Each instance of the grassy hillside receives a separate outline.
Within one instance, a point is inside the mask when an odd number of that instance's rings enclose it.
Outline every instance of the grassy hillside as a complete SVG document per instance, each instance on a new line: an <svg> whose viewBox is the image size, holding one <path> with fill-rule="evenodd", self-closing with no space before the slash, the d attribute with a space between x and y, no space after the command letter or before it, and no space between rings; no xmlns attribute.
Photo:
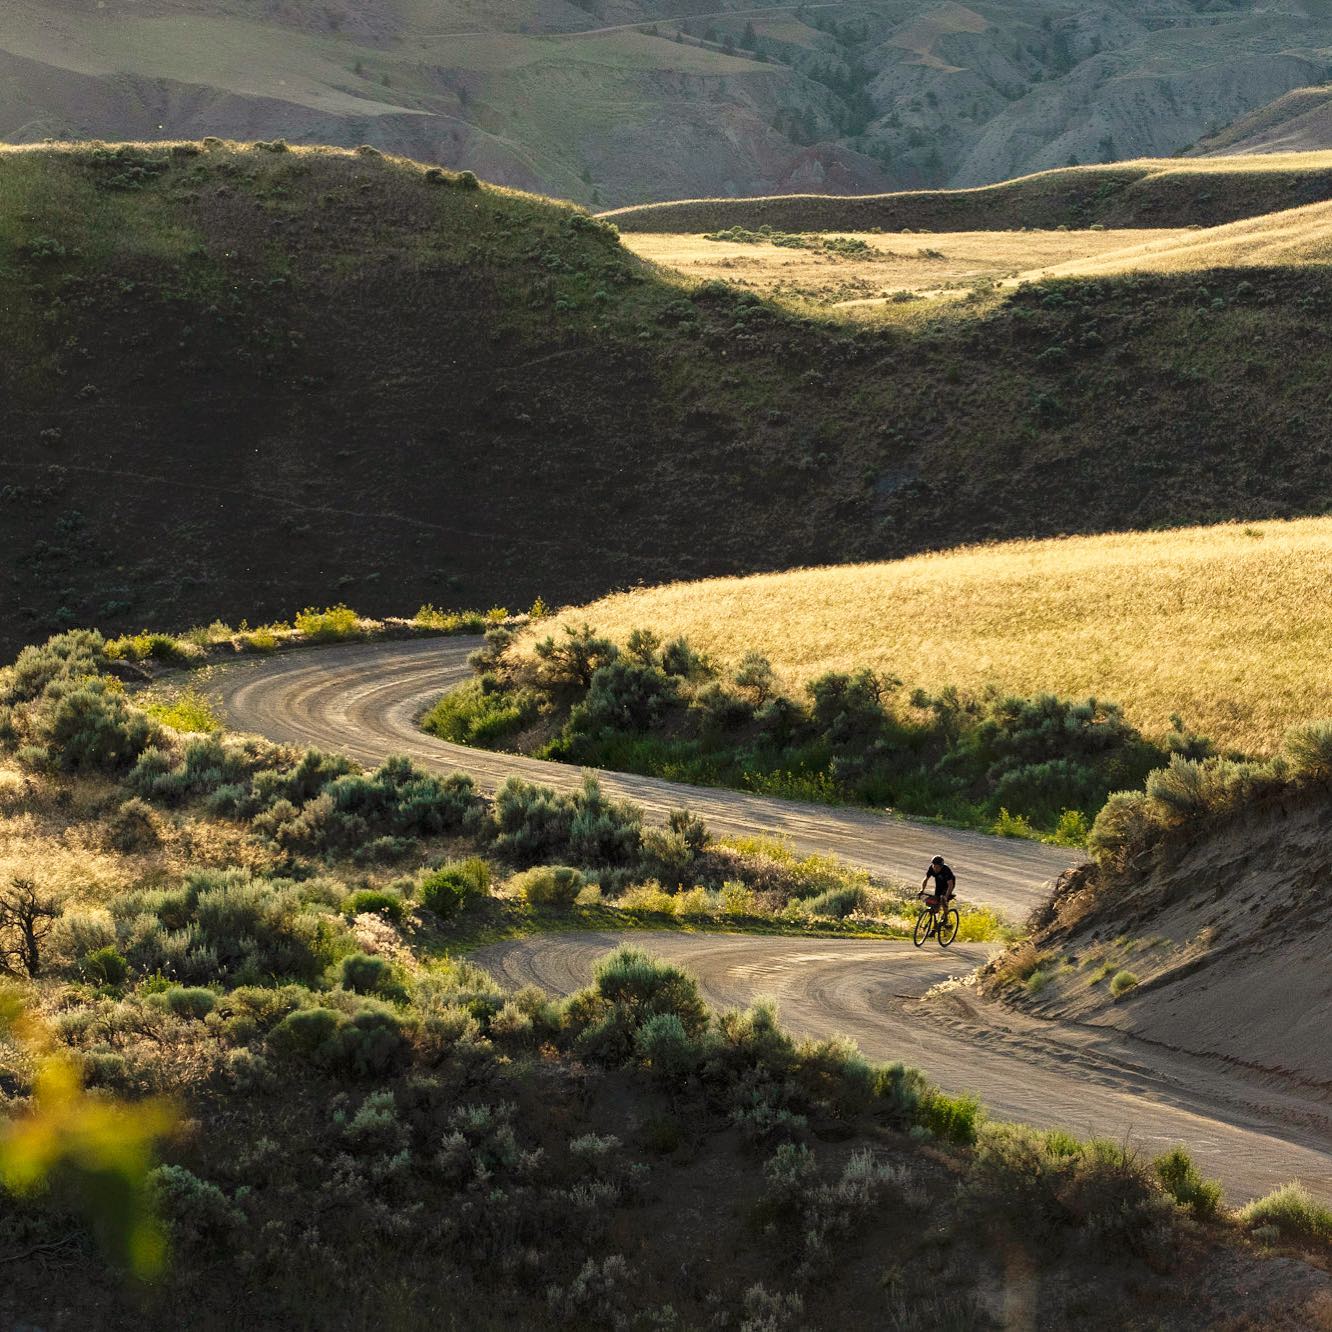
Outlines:
<svg viewBox="0 0 1332 1332"><path fill-rule="evenodd" d="M1323 266L1332 261L1332 204L1313 204L1213 228L1166 235L1091 256L1053 265L1039 271L1039 276L1106 276L1136 272L1181 273L1225 269Z"/></svg>
<svg viewBox="0 0 1332 1332"><path fill-rule="evenodd" d="M1177 229L979 231L911 236L876 233L786 233L740 229L698 235L627 232L623 244L639 257L677 272L689 281L721 280L787 302L809 301L817 305L842 305L911 293L969 292L1037 270L1079 263L1094 265L1096 258L1152 242L1193 241L1195 232Z"/></svg>
<svg viewBox="0 0 1332 1332"><path fill-rule="evenodd" d="M1262 1233L1272 1204L1230 1212L1210 1185L1199 1207L1172 1173L1118 1145L986 1121L974 1097L944 1095L914 1069L869 1064L845 1039L792 1040L769 1005L714 1013L687 972L628 947L603 958L589 986L562 1000L534 987L508 992L456 951L475 923L519 902L556 929L581 918L569 892L647 872L644 855L698 867L715 855L687 823L672 834L644 830L633 808L511 784L490 805L464 779L431 777L396 759L371 774L335 757L238 737L176 734L126 700L94 635L69 634L0 671L0 944L9 974L0 997L6 1132L0 1139L0 1238L16 1260L0 1294L0 1314L12 1325L144 1326L201 1328L701 1326L991 1326L1003 1311L1015 1253L1036 1281L1026 1306L1050 1325L1069 1326L1091 1305L1120 1327L1142 1321L1177 1332L1241 1311L1264 1328L1303 1328L1326 1279L1314 1265L1327 1237L1292 1226ZM732 855L721 894L732 903L769 894L789 867L769 864L748 888L744 855ZM919 1292L903 1274L929 1265L942 1291Z"/></svg>
<svg viewBox="0 0 1332 1332"><path fill-rule="evenodd" d="M1274 101L1240 118L1224 129L1203 139L1190 151L1191 155L1205 156L1321 150L1332 144L1332 87L1323 85L1292 90Z"/></svg>
<svg viewBox="0 0 1332 1332"><path fill-rule="evenodd" d="M1011 231L1023 228L1150 227L1210 226L1332 198L1332 152L1262 154L1240 158L1150 160L1057 169L979 188L842 197L811 195L689 200L617 209L605 215L625 232L702 233L736 227L768 226L779 231Z"/></svg>
<svg viewBox="0 0 1332 1332"><path fill-rule="evenodd" d="M974 691L991 682L1008 691L1109 699L1150 735L1163 735L1173 713L1223 746L1270 753L1293 723L1332 714L1332 685L1322 664L1332 618L1324 591L1332 574L1332 518L987 546L885 564L809 570L633 591L564 614L566 624L586 622L622 642L634 628L648 627L667 639L683 634L697 647L733 664L751 649L767 656L782 679L796 685L829 671L872 667L934 692L950 685Z"/></svg>
<svg viewBox="0 0 1332 1332"><path fill-rule="evenodd" d="M1332 302L1332 279L1318 266L1064 282L998 294L950 309L889 305L868 325L809 319L716 284L696 287L639 262L603 227L572 209L376 155L213 145L41 148L0 153L0 284L11 354L0 366L0 498L6 578L0 580L0 630L9 642L69 623L172 628L249 615L271 620L342 597L372 615L424 603L485 605L588 601L615 587L804 565L881 559L970 540L1319 512L1332 503L1332 474L1309 404L1324 380L1321 334Z"/></svg>

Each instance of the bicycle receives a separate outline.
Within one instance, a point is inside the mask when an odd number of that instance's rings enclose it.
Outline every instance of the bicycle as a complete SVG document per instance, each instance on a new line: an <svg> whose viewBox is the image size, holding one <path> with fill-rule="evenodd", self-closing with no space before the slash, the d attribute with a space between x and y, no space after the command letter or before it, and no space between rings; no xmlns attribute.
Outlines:
<svg viewBox="0 0 1332 1332"><path fill-rule="evenodd" d="M913 934L913 942L918 949L931 937L936 937L941 947L948 947L956 938L960 925L960 917L956 908L949 906L940 914L937 897L926 897L917 918Z"/></svg>

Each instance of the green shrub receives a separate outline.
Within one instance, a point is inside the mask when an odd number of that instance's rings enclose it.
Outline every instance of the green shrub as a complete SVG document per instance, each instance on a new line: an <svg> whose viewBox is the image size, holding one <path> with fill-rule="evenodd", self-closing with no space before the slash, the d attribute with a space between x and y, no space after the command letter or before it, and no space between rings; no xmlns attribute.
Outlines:
<svg viewBox="0 0 1332 1332"><path fill-rule="evenodd" d="M106 667L105 643L100 633L87 630L75 630L49 638L45 644L27 646L21 650L11 670L9 679L0 696L0 702L11 704L29 702L40 698L52 684L58 681L78 681L99 675Z"/></svg>
<svg viewBox="0 0 1332 1332"><path fill-rule="evenodd" d="M586 691L598 669L614 661L620 655L614 642L597 636L589 624L576 628L571 625L563 626L563 638L548 637L535 645L533 651L541 664L540 677L546 686L554 688L575 688Z"/></svg>
<svg viewBox="0 0 1332 1332"><path fill-rule="evenodd" d="M690 1038L679 1015L675 1013L661 1013L648 1019L639 1030L635 1039L635 1047L638 1055L650 1068L654 1076L663 1083L670 1086L679 1085L696 1070L701 1058L701 1051L697 1043Z"/></svg>
<svg viewBox="0 0 1332 1332"><path fill-rule="evenodd" d="M364 859L379 848L393 855L407 850L406 838L462 832L479 808L472 779L460 773L441 778L422 773L406 758L392 757L371 774L347 772L325 783L319 793L298 806L292 798L279 798L255 815L252 824L256 832L285 849L306 854L357 853ZM280 791L285 782L281 774L271 787ZM254 786L257 793L265 773L256 775Z"/></svg>
<svg viewBox="0 0 1332 1332"><path fill-rule="evenodd" d="M565 866L543 866L531 868L511 879L511 888L530 905L565 907L573 905L585 883L584 877L578 869Z"/></svg>
<svg viewBox="0 0 1332 1332"><path fill-rule="evenodd" d="M603 1000L625 1013L636 1029L653 1017L662 1014L672 1014L678 1017L686 1034L696 1038L708 1025L709 1015L693 976L676 965L653 958L643 950L626 946L620 948L601 961L594 974L594 988Z"/></svg>
<svg viewBox="0 0 1332 1332"><path fill-rule="evenodd" d="M295 629L310 642L344 641L363 637L365 630L358 614L343 604L321 610L306 608L295 616Z"/></svg>
<svg viewBox="0 0 1332 1332"><path fill-rule="evenodd" d="M112 849L125 853L134 853L148 851L159 845L161 839L152 810L144 800L137 798L131 798L120 805L107 821L106 830L106 842Z"/></svg>
<svg viewBox="0 0 1332 1332"><path fill-rule="evenodd" d="M138 662L150 659L167 663L178 664L191 660L196 654L188 642L163 633L144 630L137 634L123 636L105 643L105 656L111 660L128 660Z"/></svg>
<svg viewBox="0 0 1332 1332"><path fill-rule="evenodd" d="M494 814L497 826L496 850L518 865L531 865L567 857L592 865L630 864L636 860L642 842L641 812L630 805L605 800L595 777L588 774L579 793L568 795L515 778L508 779L495 797Z"/></svg>
<svg viewBox="0 0 1332 1332"><path fill-rule="evenodd" d="M303 1060L327 1071L362 1077L382 1076L401 1067L409 1057L409 1049L399 1020L389 1008L367 999L350 1018L340 1012L320 1007L302 1009L289 1013L269 1032L267 1046L276 1056Z"/></svg>
<svg viewBox="0 0 1332 1332"><path fill-rule="evenodd" d="M1181 1148L1177 1147L1155 1159L1153 1166L1164 1190L1178 1203L1189 1210L1198 1221L1213 1220L1219 1209L1222 1191L1219 1182L1204 1179L1189 1155Z"/></svg>
<svg viewBox="0 0 1332 1332"><path fill-rule="evenodd" d="M971 1094L949 1095L931 1088L928 1092L919 1093L915 1113L915 1122L928 1129L937 1137L964 1145L975 1144L984 1115L979 1098Z"/></svg>
<svg viewBox="0 0 1332 1332"><path fill-rule="evenodd" d="M399 925L405 918L407 905L401 893L390 889L360 889L349 894L342 906L343 914L350 918L363 914L379 915Z"/></svg>
<svg viewBox="0 0 1332 1332"><path fill-rule="evenodd" d="M1164 828L1152 803L1144 792L1126 791L1111 794L1094 821L1087 840L1088 850L1097 863L1118 873L1125 873L1157 842Z"/></svg>
<svg viewBox="0 0 1332 1332"><path fill-rule="evenodd" d="M618 656L598 668L593 675L583 700L572 709L568 724L571 731L589 733L649 730L658 723L677 696L674 680L656 666Z"/></svg>
<svg viewBox="0 0 1332 1332"><path fill-rule="evenodd" d="M392 981L392 966L385 958L363 953L353 953L343 958L340 978L342 987L356 993L368 995L383 992Z"/></svg>
<svg viewBox="0 0 1332 1332"><path fill-rule="evenodd" d="M162 998L168 1010L178 1016L202 1021L215 1007L217 998L213 991L205 988L172 986L164 992Z"/></svg>
<svg viewBox="0 0 1332 1332"><path fill-rule="evenodd" d="M198 688L190 688L179 693L174 698L149 704L145 711L156 721L180 733L195 734L211 734L222 730L222 723L209 699Z"/></svg>
<svg viewBox="0 0 1332 1332"><path fill-rule="evenodd" d="M1174 1250L1171 1229L1175 1214L1148 1170L1118 1144L1101 1141L1082 1142L1062 1132L1045 1133L1014 1124L982 1124L963 1190L968 1205L1001 1234L1024 1236L1035 1253L1048 1260L1058 1255L1060 1239L1076 1238L1103 1254L1117 1250L1163 1260Z"/></svg>
<svg viewBox="0 0 1332 1332"><path fill-rule="evenodd" d="M124 944L127 958L140 973L159 972L178 983L253 983L277 976L313 981L325 967L326 939L341 922L304 909L300 890L291 882L255 877L241 869L192 871L177 891L126 895L112 907L127 931L137 921L149 920L153 928L140 929Z"/></svg>
<svg viewBox="0 0 1332 1332"><path fill-rule="evenodd" d="M81 975L92 984L117 986L124 982L128 974L128 965L126 960L114 946L106 945L87 953L78 964Z"/></svg>
<svg viewBox="0 0 1332 1332"><path fill-rule="evenodd" d="M848 887L830 890L808 901L808 909L812 915L844 919L859 908L861 897L860 887Z"/></svg>
<svg viewBox="0 0 1332 1332"><path fill-rule="evenodd" d="M1299 1183L1292 1182L1244 1206L1238 1213L1238 1219L1247 1228L1273 1227L1288 1241L1322 1245L1332 1244L1332 1209L1319 1202Z"/></svg>
<svg viewBox="0 0 1332 1332"><path fill-rule="evenodd" d="M315 1007L301 1009L288 1013L273 1027L268 1036L268 1047L277 1055L303 1058L319 1065L330 1065L337 1061L340 1050L338 1038L346 1020L343 1014L329 1008Z"/></svg>
<svg viewBox="0 0 1332 1332"><path fill-rule="evenodd" d="M1121 970L1111 978L1109 989L1113 997L1118 998L1135 988L1139 982L1137 977L1131 971Z"/></svg>
<svg viewBox="0 0 1332 1332"><path fill-rule="evenodd" d="M1332 721L1319 721L1305 724L1291 729L1284 738L1283 749L1292 776L1322 782L1332 781Z"/></svg>
<svg viewBox="0 0 1332 1332"><path fill-rule="evenodd" d="M470 899L486 895L489 891L491 878L489 865L483 860L474 857L463 861L448 863L426 874L420 881L418 892L422 906L444 919L450 919L464 907Z"/></svg>
<svg viewBox="0 0 1332 1332"><path fill-rule="evenodd" d="M157 737L157 731L145 714L129 706L121 692L103 680L95 679L78 684L54 685L48 689L37 735L60 766L66 770L110 772L128 767Z"/></svg>
<svg viewBox="0 0 1332 1332"><path fill-rule="evenodd" d="M173 1242L180 1248L201 1248L209 1252L228 1245L244 1222L243 1214L218 1186L201 1179L182 1166L163 1165L152 1170L148 1177L148 1197L155 1213L164 1221Z"/></svg>
<svg viewBox="0 0 1332 1332"><path fill-rule="evenodd" d="M459 744L481 746L493 745L534 721L539 711L539 698L529 691L488 691L483 680L473 679L443 695L423 718L421 724L425 730L443 739Z"/></svg>

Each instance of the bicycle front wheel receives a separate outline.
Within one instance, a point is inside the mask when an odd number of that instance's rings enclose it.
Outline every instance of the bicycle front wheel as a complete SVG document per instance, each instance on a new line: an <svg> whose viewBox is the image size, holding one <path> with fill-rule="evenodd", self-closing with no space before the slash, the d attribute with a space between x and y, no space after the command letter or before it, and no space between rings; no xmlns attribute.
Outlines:
<svg viewBox="0 0 1332 1332"><path fill-rule="evenodd" d="M960 926L960 918L957 909L950 909L945 914L940 923L938 931L938 940L941 946L946 947L950 945L956 937Z"/></svg>
<svg viewBox="0 0 1332 1332"><path fill-rule="evenodd" d="M913 941L916 947L920 948L933 932L932 928L933 914L928 908L922 908L918 915L913 934Z"/></svg>

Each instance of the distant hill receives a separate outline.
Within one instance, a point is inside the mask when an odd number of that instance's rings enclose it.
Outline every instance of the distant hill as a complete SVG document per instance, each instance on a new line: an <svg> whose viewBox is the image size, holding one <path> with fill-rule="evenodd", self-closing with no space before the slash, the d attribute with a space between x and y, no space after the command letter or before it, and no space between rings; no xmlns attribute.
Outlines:
<svg viewBox="0 0 1332 1332"><path fill-rule="evenodd" d="M639 583L889 557L982 539L1324 512L1332 505L1332 464L1318 412L1332 276L1316 265L1065 280L945 307L891 306L866 325L812 320L715 284L694 288L633 258L606 227L574 209L374 154L217 144L0 151L0 293L10 354L0 361L0 623L7 648L70 622L120 629L282 615L339 596L372 615L435 603L576 602Z"/></svg>
<svg viewBox="0 0 1332 1332"><path fill-rule="evenodd" d="M662 199L794 192L849 193L984 184L1062 166L1171 154L1291 91L1320 82L1332 73L1332 35L1315 5L1276 10L1245 0L1201 6L1186 0L1098 0L1071 10L1060 0L988 0L973 7L951 0L846 0L758 5L742 0L287 0L260 6L246 0L9 0L0 9L0 140L236 137L354 146L362 143L605 208Z"/></svg>
<svg viewBox="0 0 1332 1332"><path fill-rule="evenodd" d="M703 233L737 226L791 231L880 230L968 231L1101 226L1117 228L1211 226L1332 198L1332 152L1196 160L1152 160L1056 170L976 189L847 196L783 195L751 198L683 200L610 211L603 215L625 232Z"/></svg>
<svg viewBox="0 0 1332 1332"><path fill-rule="evenodd" d="M1204 138L1190 151L1190 155L1213 156L1242 153L1280 153L1332 149L1332 84L1293 90L1272 102L1240 118L1222 131Z"/></svg>

